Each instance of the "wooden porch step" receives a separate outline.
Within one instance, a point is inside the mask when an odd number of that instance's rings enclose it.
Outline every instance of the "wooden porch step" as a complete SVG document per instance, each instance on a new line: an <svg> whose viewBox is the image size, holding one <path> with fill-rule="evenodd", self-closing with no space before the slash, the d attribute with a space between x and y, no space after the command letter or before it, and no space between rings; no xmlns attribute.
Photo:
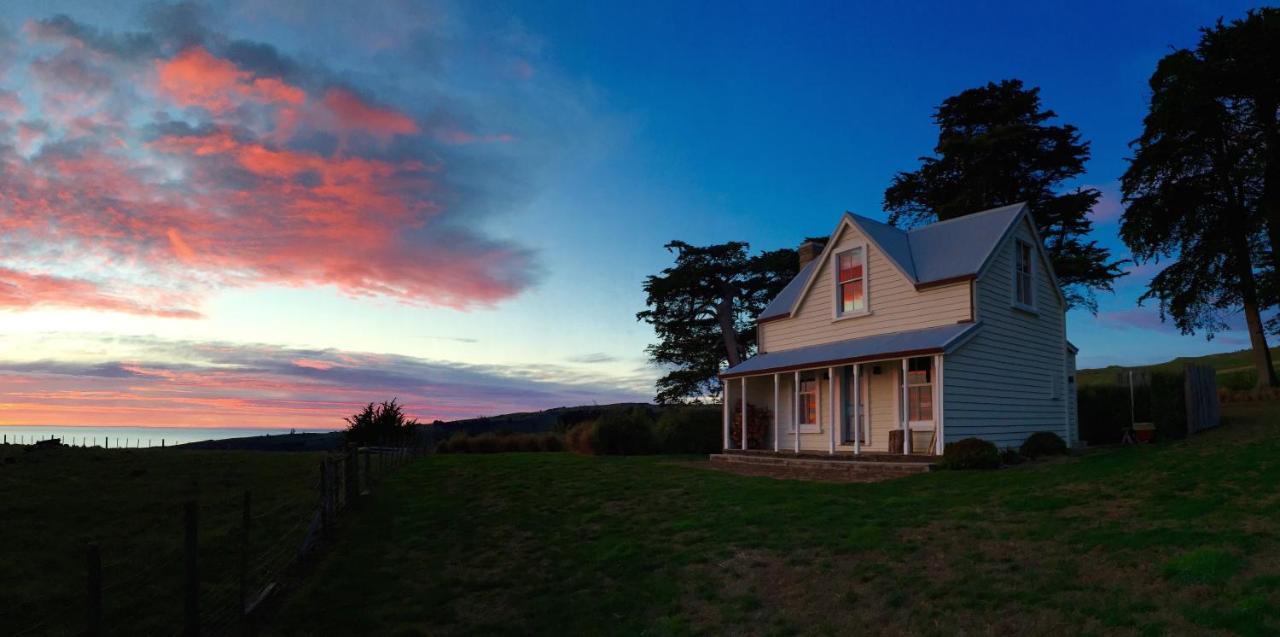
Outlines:
<svg viewBox="0 0 1280 637"><path fill-rule="evenodd" d="M929 472L935 465L931 458L925 457L919 460L889 460L823 459L810 456L781 455L754 453L722 453L711 455L709 459L713 464L728 465L744 465L791 468L809 471L850 472L904 475Z"/></svg>

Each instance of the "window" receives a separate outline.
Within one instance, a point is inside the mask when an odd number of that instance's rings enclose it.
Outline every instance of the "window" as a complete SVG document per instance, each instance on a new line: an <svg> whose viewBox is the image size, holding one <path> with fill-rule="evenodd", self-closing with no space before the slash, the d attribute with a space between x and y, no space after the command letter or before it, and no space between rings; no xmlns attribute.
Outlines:
<svg viewBox="0 0 1280 637"><path fill-rule="evenodd" d="M933 421L932 386L932 357L927 357L909 358L907 377L908 407L908 415L909 421Z"/></svg>
<svg viewBox="0 0 1280 637"><path fill-rule="evenodd" d="M810 425L817 424L818 416L818 382L816 378L810 378L806 379L802 378L799 388L799 422L803 425Z"/></svg>
<svg viewBox="0 0 1280 637"><path fill-rule="evenodd" d="M1034 289L1033 260L1032 245L1020 240L1015 242L1015 298L1017 304L1027 307L1034 307Z"/></svg>
<svg viewBox="0 0 1280 637"><path fill-rule="evenodd" d="M836 257L836 316L850 315L866 312L865 252L864 248L860 247L840 253Z"/></svg>

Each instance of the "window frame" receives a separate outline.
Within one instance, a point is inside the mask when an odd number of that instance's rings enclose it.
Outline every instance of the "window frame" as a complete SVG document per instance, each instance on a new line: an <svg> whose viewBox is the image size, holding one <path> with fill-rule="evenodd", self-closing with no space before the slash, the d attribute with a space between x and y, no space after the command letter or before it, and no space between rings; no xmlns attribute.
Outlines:
<svg viewBox="0 0 1280 637"><path fill-rule="evenodd" d="M908 423L917 422L936 422L935 390L934 385L936 381L935 377L934 361L932 356L908 357L908 368L907 377L904 381L907 389L907 403L906 407ZM930 412L928 420L911 419L911 412L913 407L912 388L928 387ZM918 360L925 361L927 367L925 371L927 382L912 382L911 375L913 371L921 371L910 369L912 362Z"/></svg>
<svg viewBox="0 0 1280 637"><path fill-rule="evenodd" d="M800 373L800 386L795 389L795 399L797 403L795 410L799 415L798 422L791 422L791 433L821 433L822 407L822 378L821 373L814 371ZM813 397L813 422L807 422L803 420L808 414L804 404L805 397L810 395ZM807 392L802 389L808 383L812 383L812 392Z"/></svg>
<svg viewBox="0 0 1280 637"><path fill-rule="evenodd" d="M1032 312L1036 312L1036 255L1035 246L1021 238L1015 238L1014 245L1013 274L1012 279L1013 307ZM1024 248L1027 256L1025 260L1026 268L1028 302L1022 302L1022 277L1024 273L1021 264Z"/></svg>
<svg viewBox="0 0 1280 637"><path fill-rule="evenodd" d="M832 316L834 321L856 318L871 314L870 297L868 245L864 242L848 246L846 249L832 253L830 262L832 273L833 288L832 293ZM843 311L842 302L842 286L846 283L853 282L861 279L863 305L861 309ZM861 277L842 282L840 276L839 260L841 256L850 254L856 251L860 254L861 267Z"/></svg>

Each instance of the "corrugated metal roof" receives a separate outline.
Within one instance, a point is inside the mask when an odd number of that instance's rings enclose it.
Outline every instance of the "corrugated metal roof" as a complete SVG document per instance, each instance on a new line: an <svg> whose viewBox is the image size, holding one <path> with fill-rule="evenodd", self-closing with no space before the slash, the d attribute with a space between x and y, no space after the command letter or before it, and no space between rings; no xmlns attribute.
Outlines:
<svg viewBox="0 0 1280 637"><path fill-rule="evenodd" d="M756 320L764 320L777 316L785 316L791 312L793 306L804 288L805 284L816 268L821 259L815 259L804 266L800 271L766 307L762 313L758 316Z"/></svg>
<svg viewBox="0 0 1280 637"><path fill-rule="evenodd" d="M915 260L917 283L921 284L974 274L980 269L1026 204L1015 204L915 228L908 232L911 252Z"/></svg>
<svg viewBox="0 0 1280 637"><path fill-rule="evenodd" d="M891 357L908 354L923 354L933 352L946 352L963 342L970 331L978 329L980 323L965 323L939 327L877 335L758 355L724 371L722 377L746 375L801 368L808 366L819 367L879 357Z"/></svg>
<svg viewBox="0 0 1280 637"><path fill-rule="evenodd" d="M922 285L961 277L976 275L1026 205L1021 203L987 210L905 231L872 219L850 213L845 213L890 260L896 264L914 285ZM793 312L806 286L817 270L818 259L806 266L770 303L757 320L764 320L787 315Z"/></svg>

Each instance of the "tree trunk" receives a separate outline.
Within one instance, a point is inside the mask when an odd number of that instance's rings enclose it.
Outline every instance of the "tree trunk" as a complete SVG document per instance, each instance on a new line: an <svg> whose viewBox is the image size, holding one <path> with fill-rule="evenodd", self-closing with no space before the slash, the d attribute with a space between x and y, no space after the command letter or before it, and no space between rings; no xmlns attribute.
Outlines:
<svg viewBox="0 0 1280 637"><path fill-rule="evenodd" d="M1233 257L1239 281L1241 297L1255 363L1258 373L1256 388L1277 387L1277 381L1259 310L1257 289L1247 237L1239 232L1235 232L1232 238Z"/></svg>
<svg viewBox="0 0 1280 637"><path fill-rule="evenodd" d="M741 362L741 353L736 333L733 309L733 295L726 294L716 306L716 315L722 331L722 338L726 353L728 363L731 368Z"/></svg>

